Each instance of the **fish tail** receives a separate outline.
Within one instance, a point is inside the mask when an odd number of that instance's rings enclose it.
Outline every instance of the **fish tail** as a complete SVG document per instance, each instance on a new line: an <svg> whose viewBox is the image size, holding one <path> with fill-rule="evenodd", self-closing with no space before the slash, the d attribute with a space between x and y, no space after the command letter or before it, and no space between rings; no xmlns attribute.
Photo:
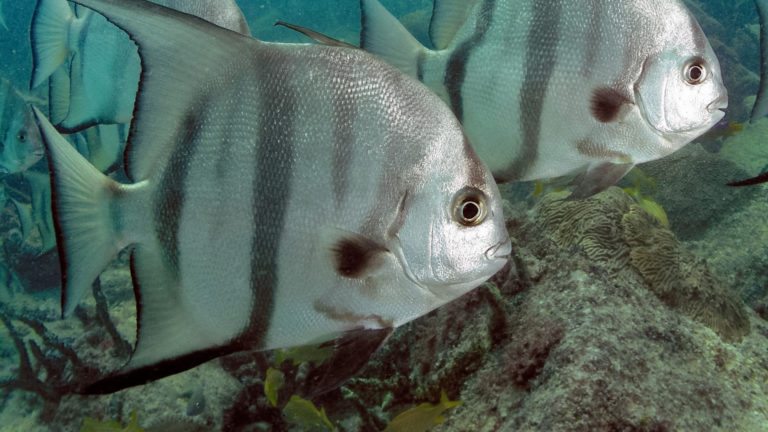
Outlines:
<svg viewBox="0 0 768 432"><path fill-rule="evenodd" d="M38 0L32 20L30 33L33 56L33 68L32 79L30 88L35 88L41 85L47 79L65 62L70 53L69 40L77 40L77 36L70 34L76 19L72 10L66 0Z"/></svg>
<svg viewBox="0 0 768 432"><path fill-rule="evenodd" d="M422 45L400 22L376 0L361 0L362 22L362 28L360 40L361 48L382 58L406 74L419 79L420 60L429 50Z"/></svg>
<svg viewBox="0 0 768 432"><path fill-rule="evenodd" d="M129 243L123 229L121 210L126 199L136 193L131 189L137 186L120 184L104 175L81 155L59 134L48 120L38 109L34 108L35 117L41 130L48 155L50 170L52 174L52 205L62 271L62 316L69 316L102 271L124 246Z"/></svg>

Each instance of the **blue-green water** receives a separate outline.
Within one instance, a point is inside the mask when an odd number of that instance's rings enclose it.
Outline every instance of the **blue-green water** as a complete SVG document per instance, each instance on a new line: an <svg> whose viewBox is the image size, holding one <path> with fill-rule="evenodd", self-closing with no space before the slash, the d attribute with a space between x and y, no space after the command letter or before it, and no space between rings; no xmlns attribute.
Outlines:
<svg viewBox="0 0 768 432"><path fill-rule="evenodd" d="M579 204L559 200L560 183L530 182L501 186L514 252L510 267L471 293L398 329L367 365L341 387L322 395L312 394L312 371L323 367L344 370L344 362L329 365L327 348L235 353L161 380L108 395L78 395L75 390L119 368L129 357L136 335L136 310L127 252L122 253L102 274L94 291L72 317L60 319L60 264L47 187L50 181L45 159L25 172L4 175L0 216L0 431L124 430L89 428L91 421L135 422L127 430L228 430L453 431L768 431L768 205L765 185L741 189L725 187L726 182L758 175L768 167L768 119L749 123L749 114L759 85L760 61L759 20L752 0L687 1L709 39L720 62L729 96L727 115L714 129L671 156L639 166L614 189ZM253 36L264 41L307 43L307 38L273 23L278 20L305 26L357 45L361 18L358 1L238 0ZM29 29L36 2L0 0L0 8L9 29L0 28L0 78L8 79L33 105L49 108L47 86L29 90L33 64ZM115 179L127 182L118 151L108 150L107 140L124 143L128 126L103 128L70 141ZM432 1L381 0L421 42L428 46Z"/></svg>

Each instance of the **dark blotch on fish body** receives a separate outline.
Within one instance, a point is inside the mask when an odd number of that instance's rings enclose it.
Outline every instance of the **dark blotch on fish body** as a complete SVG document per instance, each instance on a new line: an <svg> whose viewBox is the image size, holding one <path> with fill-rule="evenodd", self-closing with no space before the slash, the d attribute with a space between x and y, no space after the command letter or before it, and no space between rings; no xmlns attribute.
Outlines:
<svg viewBox="0 0 768 432"><path fill-rule="evenodd" d="M625 96L610 88L605 87L594 90L590 105L591 113L595 119L602 123L609 123L615 121L618 117L623 105L628 102Z"/></svg>
<svg viewBox="0 0 768 432"><path fill-rule="evenodd" d="M334 265L338 274L345 277L356 278L366 274L376 263L376 257L382 252L387 251L376 243L361 236L359 237L347 237L342 239L334 246L332 250L334 257Z"/></svg>

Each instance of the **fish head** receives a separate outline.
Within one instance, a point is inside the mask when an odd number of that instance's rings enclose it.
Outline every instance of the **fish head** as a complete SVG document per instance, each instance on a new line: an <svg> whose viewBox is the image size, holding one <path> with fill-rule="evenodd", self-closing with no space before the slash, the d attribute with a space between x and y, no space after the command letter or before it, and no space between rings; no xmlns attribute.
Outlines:
<svg viewBox="0 0 768 432"><path fill-rule="evenodd" d="M410 193L405 203L405 219L396 236L399 243L397 254L406 269L406 275L417 285L429 291L442 302L451 300L478 286L498 271L507 263L511 250L511 244L504 220L500 193L488 169L481 162L469 145L460 145L461 155L434 154L434 159L423 165L423 183Z"/></svg>
<svg viewBox="0 0 768 432"><path fill-rule="evenodd" d="M33 165L42 158L44 152L42 138L36 124L31 110L26 109L13 117L4 132L0 138L0 174L2 175L20 172L25 170Z"/></svg>
<svg viewBox="0 0 768 432"><path fill-rule="evenodd" d="M667 32L660 45L660 49L653 52L645 59L639 79L635 86L635 94L641 113L645 120L670 146L667 153L671 153L707 131L724 117L728 102L727 91L723 83L719 62L706 37L692 17L690 31L679 30Z"/></svg>

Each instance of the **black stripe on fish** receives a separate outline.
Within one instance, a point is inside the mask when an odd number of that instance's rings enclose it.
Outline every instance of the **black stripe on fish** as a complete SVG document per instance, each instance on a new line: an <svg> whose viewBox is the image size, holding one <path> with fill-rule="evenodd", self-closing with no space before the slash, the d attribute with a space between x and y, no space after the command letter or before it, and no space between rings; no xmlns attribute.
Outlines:
<svg viewBox="0 0 768 432"><path fill-rule="evenodd" d="M257 172L253 180L253 234L251 254L251 270L250 283L253 296L253 306L247 330L236 339L252 348L262 347L274 312L274 296L279 284L278 277L278 258L290 195L291 175L293 171L293 138L299 98L290 87L292 80L289 67L282 67L283 59L277 54L268 54L257 60L260 65L272 65L269 72L282 76L279 80L265 78L259 81L273 84L260 88L263 115L260 117L255 165Z"/></svg>
<svg viewBox="0 0 768 432"><path fill-rule="evenodd" d="M603 8L599 5L597 0L592 0L589 2L590 14L590 23L586 32L587 38L585 45L584 57L582 61L582 65L581 74L586 78L590 78L593 73L595 64L600 48L602 40L601 35L601 22L603 18Z"/></svg>
<svg viewBox="0 0 768 432"><path fill-rule="evenodd" d="M190 110L179 126L175 135L180 137L175 143L170 159L158 186L156 195L154 199L156 210L154 216L156 231L156 236L161 246L163 257L167 265L177 278L179 269L179 230L185 195L185 186L189 164L196 151L199 141L200 120L197 113L204 111L199 107Z"/></svg>
<svg viewBox="0 0 768 432"><path fill-rule="evenodd" d="M332 102L333 111L332 115L334 140L333 144L332 177L334 198L337 204L341 204L344 200L346 196L348 188L349 169L352 162L353 153L352 149L355 138L354 126L357 115L356 104L352 103L344 87L335 87L333 91Z"/></svg>
<svg viewBox="0 0 768 432"><path fill-rule="evenodd" d="M477 19L475 30L472 37L463 42L452 54L447 63L444 78L444 84L448 92L451 107L458 120L463 122L463 106L462 89L466 74L467 63L472 51L482 43L485 38L487 32L491 26L495 9L496 0L484 0Z"/></svg>
<svg viewBox="0 0 768 432"><path fill-rule="evenodd" d="M496 177L498 181L513 181L522 177L537 159L541 125L544 103L552 73L557 59L557 47L560 37L560 25L562 10L562 0L554 0L549 2L532 1L533 13L526 43L525 75L521 90L520 103L520 122L522 126L522 149L515 159L505 171Z"/></svg>
<svg viewBox="0 0 768 432"><path fill-rule="evenodd" d="M417 79L422 82L423 82L424 76L424 68L426 60L426 53L424 50L420 50L417 57Z"/></svg>
<svg viewBox="0 0 768 432"><path fill-rule="evenodd" d="M609 123L617 120L624 104L631 103L623 94L609 87L601 87L594 90L592 96L590 103L590 110L593 117L598 121L602 123Z"/></svg>

